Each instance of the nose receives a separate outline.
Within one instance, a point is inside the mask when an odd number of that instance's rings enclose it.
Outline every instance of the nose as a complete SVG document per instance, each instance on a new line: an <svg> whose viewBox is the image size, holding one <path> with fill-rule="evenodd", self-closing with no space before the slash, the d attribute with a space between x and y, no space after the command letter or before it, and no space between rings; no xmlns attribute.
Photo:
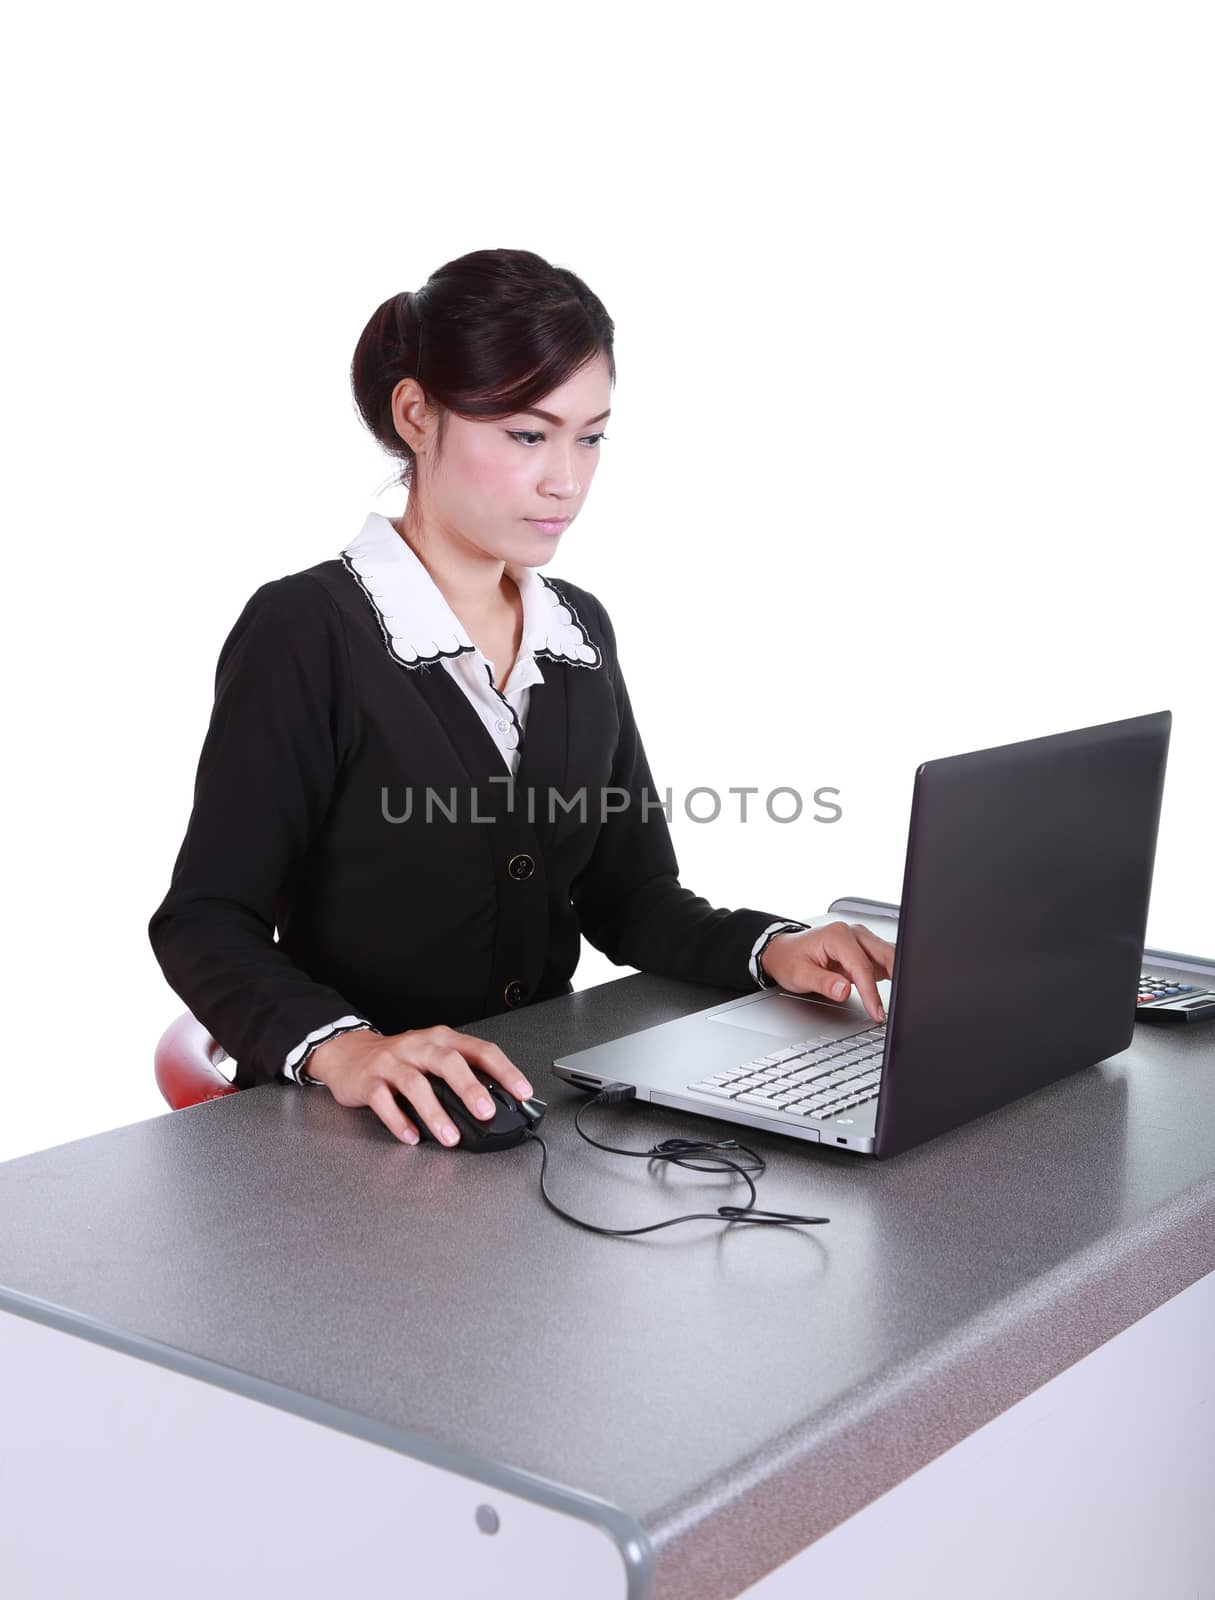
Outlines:
<svg viewBox="0 0 1215 1600"><path fill-rule="evenodd" d="M540 492L542 497L554 503L554 515L569 515L569 504L577 499L581 491L577 478L572 475L561 478L550 475L541 481Z"/></svg>
<svg viewBox="0 0 1215 1600"><path fill-rule="evenodd" d="M551 459L546 464L546 473L541 485L541 492L555 501L575 501L582 491L577 466L577 458L572 452L580 448L585 452L587 447L575 445L567 447L570 452L565 461L554 465ZM562 504L559 515L567 514L566 507Z"/></svg>

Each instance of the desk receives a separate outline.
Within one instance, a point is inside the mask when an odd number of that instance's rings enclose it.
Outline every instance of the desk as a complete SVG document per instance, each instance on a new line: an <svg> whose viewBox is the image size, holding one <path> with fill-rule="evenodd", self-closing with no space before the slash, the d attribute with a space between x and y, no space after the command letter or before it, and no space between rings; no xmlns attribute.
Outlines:
<svg viewBox="0 0 1215 1600"><path fill-rule="evenodd" d="M478 1157L434 1145L402 1148L367 1111L344 1111L324 1091L272 1085L0 1164L0 1547L14 1600L118 1591L127 1596L386 1594L452 1596L790 1600L843 1573L851 1594L921 1595L1024 1596L1060 1594L1210 1595L1215 1296L1215 1028L1139 1029L1131 1050L892 1161L878 1162L755 1132L743 1137L767 1159L759 1205L829 1215L828 1227L779 1229L695 1222L632 1239L598 1237L561 1220L538 1198L539 1146ZM576 1216L623 1228L747 1198L741 1182L597 1152L571 1126L581 1095L550 1072L551 1058L730 997L643 973L466 1026L502 1044L548 1102L549 1188ZM595 1135L638 1150L671 1135L727 1136L730 1126L639 1104L587 1114ZM1062 1502L1075 1548L1043 1541Z"/></svg>

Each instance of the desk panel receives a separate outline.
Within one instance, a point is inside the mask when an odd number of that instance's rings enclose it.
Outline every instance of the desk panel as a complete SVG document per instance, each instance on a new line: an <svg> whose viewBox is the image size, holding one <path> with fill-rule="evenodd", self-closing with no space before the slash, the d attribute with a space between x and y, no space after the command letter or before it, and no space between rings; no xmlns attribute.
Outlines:
<svg viewBox="0 0 1215 1600"><path fill-rule="evenodd" d="M22 1299L62 1307L117 1342L148 1340L273 1391L322 1404L336 1426L431 1442L470 1479L552 1487L570 1508L607 1508L602 1525L621 1548L637 1542L636 1591L683 1600L731 1598L1215 1266L1215 1030L1139 1031L1130 1051L886 1163L753 1132L746 1139L769 1163L758 1187L761 1207L826 1213L826 1228L751 1228L700 1221L630 1239L602 1238L562 1221L538 1197L540 1150L532 1144L489 1156L397 1144L370 1112L340 1108L325 1091L267 1086L0 1165L0 1286L12 1311ZM571 1126L580 1093L551 1074L552 1057L729 998L728 993L638 974L468 1026L503 1045L548 1102L549 1186L566 1209L607 1226L629 1227L746 1198L745 1185L721 1175L655 1168L589 1147ZM595 1136L642 1151L671 1135L732 1136L731 1125L636 1103L587 1115Z"/></svg>

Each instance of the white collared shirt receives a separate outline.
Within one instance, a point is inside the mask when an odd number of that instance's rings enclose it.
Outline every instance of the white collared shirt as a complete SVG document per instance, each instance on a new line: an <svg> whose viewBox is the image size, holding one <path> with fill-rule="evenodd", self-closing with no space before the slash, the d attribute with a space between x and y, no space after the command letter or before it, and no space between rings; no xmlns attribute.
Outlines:
<svg viewBox="0 0 1215 1600"><path fill-rule="evenodd" d="M599 655L558 594L536 569L508 563L505 570L519 589L523 608L523 629L516 659L500 692L494 683L494 668L468 634L419 557L386 516L370 513L358 537L342 552L345 563L372 598L381 617L391 654L410 667L424 661L438 661L463 690L500 750L512 775L518 768L531 686L544 681L537 656L593 668L599 666Z"/></svg>
<svg viewBox="0 0 1215 1600"><path fill-rule="evenodd" d="M519 588L523 609L523 626L518 653L501 691L494 683L494 667L467 633L420 558L384 514L369 513L358 536L341 553L346 566L375 603L390 652L407 667L439 660L476 710L513 776L518 769L532 686L544 681L539 659L598 669L601 657L558 593L536 569L508 563L505 570ZM313 1031L288 1054L282 1074L293 1082L316 1082L300 1074L313 1050L333 1036L357 1028L376 1029L366 1019L351 1014ZM765 945L778 932L805 928L801 922L775 921L764 929L751 950L748 970L758 987L773 986L758 962Z"/></svg>

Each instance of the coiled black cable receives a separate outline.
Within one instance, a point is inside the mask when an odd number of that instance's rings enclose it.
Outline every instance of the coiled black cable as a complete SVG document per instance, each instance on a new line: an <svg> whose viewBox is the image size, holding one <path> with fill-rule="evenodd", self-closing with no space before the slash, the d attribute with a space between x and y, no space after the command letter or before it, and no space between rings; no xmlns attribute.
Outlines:
<svg viewBox="0 0 1215 1600"><path fill-rule="evenodd" d="M598 1104L618 1104L636 1098L636 1087L614 1082L605 1086L578 1108L573 1123L580 1136L601 1150L627 1156L668 1162L690 1169L710 1172L728 1170L736 1171L748 1185L752 1197L746 1206L721 1206L713 1213L690 1213L643 1227L622 1229L602 1227L575 1217L556 1204L546 1190L544 1181L548 1156L547 1144L532 1128L525 1137L538 1143L542 1150L540 1189L546 1204L564 1218L590 1231L611 1235L634 1235L692 1220L724 1220L762 1225L825 1224L830 1218L756 1210L757 1191L750 1175L752 1170L761 1175L767 1163L755 1152L731 1139L700 1141L672 1138L644 1151L629 1150L604 1144L583 1131L580 1120L585 1111ZM713 1152L738 1150L753 1159L751 1169L725 1156L717 1157ZM708 1155L714 1164L708 1165L685 1158L696 1154Z"/></svg>

